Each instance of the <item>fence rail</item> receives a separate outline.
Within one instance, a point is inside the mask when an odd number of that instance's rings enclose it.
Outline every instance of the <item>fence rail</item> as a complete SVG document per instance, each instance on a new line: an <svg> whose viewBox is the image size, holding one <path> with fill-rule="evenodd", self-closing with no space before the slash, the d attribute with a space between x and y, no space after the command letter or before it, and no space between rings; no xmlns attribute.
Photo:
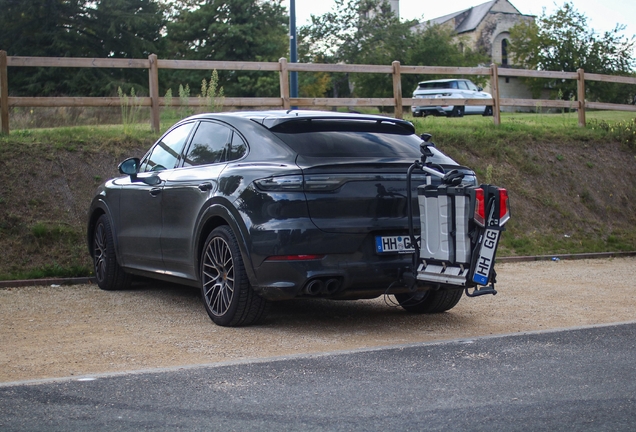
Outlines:
<svg viewBox="0 0 636 432"><path fill-rule="evenodd" d="M8 89L8 67L128 68L147 69L149 74L148 97L140 97L136 103L151 109L150 123L153 131L159 131L159 111L162 106L178 106L182 103L179 98L169 102L159 95L158 69L219 70L246 71L265 71L278 72L280 84L280 97L261 98L225 97L222 105L226 107L278 107L288 110L291 106L306 107L337 107L393 106L395 118L403 118L403 108L416 104L421 106L454 105L487 105L493 107L493 121L496 126L501 123L500 112L502 106L556 108L569 108L578 110L578 124L585 127L585 108L604 110L636 111L636 106L585 101L585 81L597 81L636 85L636 77L587 74L581 69L576 72L560 72L499 68L494 64L489 67L404 66L396 61L389 65L288 63L284 57L277 62L201 61L191 60L163 60L152 54L146 59L69 58L11 56L0 50L0 121L2 133L9 134L9 107L111 107L120 105L120 99L113 97L10 97ZM289 88L289 72L364 73L374 73L392 75L393 87L393 98L291 98ZM469 100L448 98L440 99L415 99L402 97L401 74L436 75L456 75L489 76L492 100ZM577 99L573 101L501 98L499 94L499 77L516 77L577 80ZM205 102L198 98L188 98L188 106L203 106Z"/></svg>

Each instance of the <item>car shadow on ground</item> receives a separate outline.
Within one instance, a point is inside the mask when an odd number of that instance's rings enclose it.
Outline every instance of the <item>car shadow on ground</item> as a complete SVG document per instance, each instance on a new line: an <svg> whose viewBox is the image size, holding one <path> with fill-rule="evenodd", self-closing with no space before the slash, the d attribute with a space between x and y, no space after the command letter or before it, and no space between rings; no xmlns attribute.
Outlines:
<svg viewBox="0 0 636 432"><path fill-rule="evenodd" d="M302 331L312 331L318 329L322 332L331 330L380 328L389 325L402 325L414 327L422 327L427 331L442 327L459 327L475 325L473 317L452 311L435 314L415 314L407 312L400 307L392 296L388 295L374 299L356 300L335 300L316 298L301 298L272 302L267 316L263 323L248 327L254 329L294 329ZM163 299L172 307L183 307L192 312L191 307L199 309L202 316L206 316L199 288L143 278L136 278L129 291L152 296L156 301Z"/></svg>

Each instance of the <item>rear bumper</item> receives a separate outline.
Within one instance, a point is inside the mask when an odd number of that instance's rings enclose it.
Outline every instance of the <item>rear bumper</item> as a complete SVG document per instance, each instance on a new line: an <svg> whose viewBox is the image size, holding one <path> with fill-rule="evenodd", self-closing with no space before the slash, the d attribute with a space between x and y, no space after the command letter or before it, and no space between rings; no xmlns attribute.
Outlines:
<svg viewBox="0 0 636 432"><path fill-rule="evenodd" d="M338 298L369 298L376 297L390 290L391 285L395 285L404 269L412 264L411 254L381 256L376 254L330 254L319 260L305 261L265 261L259 268L255 269L258 285L254 286L255 291L269 300L284 300L302 296L311 297Z"/></svg>

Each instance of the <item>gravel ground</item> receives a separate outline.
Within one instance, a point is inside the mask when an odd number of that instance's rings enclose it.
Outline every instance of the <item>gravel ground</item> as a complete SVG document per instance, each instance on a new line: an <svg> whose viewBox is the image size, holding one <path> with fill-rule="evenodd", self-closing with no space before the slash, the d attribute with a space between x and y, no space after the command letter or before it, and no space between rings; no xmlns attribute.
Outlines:
<svg viewBox="0 0 636 432"><path fill-rule="evenodd" d="M497 264L499 295L472 299L464 297L452 311L435 315L411 315L390 303L391 298L359 301L294 300L275 304L266 322L262 326L243 328L224 328L216 326L207 317L196 290L172 285L148 284L123 292L104 292L95 285L9 288L0 290L0 382L37 379L207 363L305 353L314 353L459 338L631 321L636 321L636 298L633 294L633 284L636 279L636 257L625 258Z"/></svg>

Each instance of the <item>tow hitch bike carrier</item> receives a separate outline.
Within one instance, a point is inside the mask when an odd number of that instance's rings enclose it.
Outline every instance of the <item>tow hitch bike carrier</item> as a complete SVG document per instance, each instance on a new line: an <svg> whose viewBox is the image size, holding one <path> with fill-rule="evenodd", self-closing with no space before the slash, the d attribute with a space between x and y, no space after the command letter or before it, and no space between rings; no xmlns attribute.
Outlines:
<svg viewBox="0 0 636 432"><path fill-rule="evenodd" d="M414 234L411 209L409 209L409 232L412 244L416 245L413 262L415 273L407 275L414 283L449 288L463 287L469 297L496 293L494 286L496 279L494 264L498 244L510 216L507 190L493 185L484 184L477 186L462 184L463 175L455 170L446 173L442 173L426 163L426 158L432 154L428 146L434 145L428 142L430 135L424 134L422 146L422 161L417 161L409 169L407 177L409 193L411 173L416 169L426 172L441 179L441 185L422 185L417 188L420 219L420 240ZM471 293L468 288L474 288Z"/></svg>

